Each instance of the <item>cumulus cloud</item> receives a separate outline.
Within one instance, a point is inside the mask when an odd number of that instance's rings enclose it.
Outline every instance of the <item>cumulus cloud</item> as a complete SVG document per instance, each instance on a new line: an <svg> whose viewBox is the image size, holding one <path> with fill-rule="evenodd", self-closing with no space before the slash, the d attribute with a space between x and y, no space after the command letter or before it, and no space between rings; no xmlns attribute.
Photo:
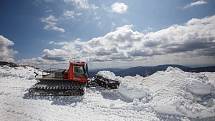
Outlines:
<svg viewBox="0 0 215 121"><path fill-rule="evenodd" d="M193 2L189 4L188 3L185 7L184 5L185 10L186 8L190 8L196 6L207 4L207 1L203 0L198 0Z"/></svg>
<svg viewBox="0 0 215 121"><path fill-rule="evenodd" d="M57 51L54 49L47 49L44 52L44 56L53 57L57 57L62 55L66 59L73 57L79 58L90 61L101 61L124 60L134 60L138 58L142 58L149 57L157 55L165 55L169 54L182 53L193 54L199 56L215 56L215 16L210 16L212 17L208 17L201 19L192 19L183 25L174 25L156 32L145 33L134 31L132 25L127 25L120 27L116 28L116 30L108 33L105 35L100 37L94 38L88 41L83 41L77 40L70 42L61 43L62 47ZM61 49L62 53L59 52Z"/></svg>
<svg viewBox="0 0 215 121"><path fill-rule="evenodd" d="M7 61L11 62L14 61L14 54L17 53L17 52L10 47L12 46L15 44L13 42L4 37L5 36L0 35L0 60L3 61Z"/></svg>
<svg viewBox="0 0 215 121"><path fill-rule="evenodd" d="M47 49L44 49L43 52L44 53L42 57L44 59L49 60L64 61L69 59L65 57L69 56L69 52L65 51L67 50L59 49L55 49L51 50Z"/></svg>
<svg viewBox="0 0 215 121"><path fill-rule="evenodd" d="M179 60L185 64L185 62L193 64L202 63L206 64L209 63L213 65L215 57L215 15L213 16L207 17L200 19L194 18L185 23L181 25L173 25L167 28L158 31L145 33L134 30L132 25L126 25L119 27L103 36L93 38L87 41L83 41L79 39L74 40L69 42L57 42L51 41L50 44L57 45L58 48L52 49L44 49L43 54L41 57L28 60L28 62L45 63L67 63L70 59L74 58L87 61L93 63L100 63L121 62L125 61L130 62L139 62L159 64L161 62L169 63L176 62Z"/></svg>
<svg viewBox="0 0 215 121"><path fill-rule="evenodd" d="M59 32L64 32L66 31L62 28L57 26L58 19L54 16L52 15L49 16L45 18L42 18L41 21L46 24L44 27L45 30L51 30Z"/></svg>
<svg viewBox="0 0 215 121"><path fill-rule="evenodd" d="M125 13L127 11L128 7L125 3L121 3L117 2L111 5L111 7L113 12L121 14Z"/></svg>
<svg viewBox="0 0 215 121"><path fill-rule="evenodd" d="M54 67L53 66L54 66L58 67L57 66L61 65L61 67L65 68L65 64L68 64L68 60L72 59L70 58L66 58L71 56L69 56L69 52L62 49L54 49L50 50L48 49L44 49L43 51L43 55L40 57L33 58L27 59L22 59L17 62L21 64L26 64L39 67L45 69L50 68L50 64L51 66L52 64L52 68L56 68Z"/></svg>

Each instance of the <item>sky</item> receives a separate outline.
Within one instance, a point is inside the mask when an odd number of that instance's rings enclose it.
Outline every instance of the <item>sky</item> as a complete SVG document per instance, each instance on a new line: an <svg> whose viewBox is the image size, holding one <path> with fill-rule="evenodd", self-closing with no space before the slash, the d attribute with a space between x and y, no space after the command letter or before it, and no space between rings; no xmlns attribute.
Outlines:
<svg viewBox="0 0 215 121"><path fill-rule="evenodd" d="M0 60L6 61L10 61L22 64L28 64L41 67L46 66L60 65L63 66L72 60L80 60L88 62L91 68L124 68L136 66L144 66L164 64L178 64L190 66L200 66L215 65L215 0L162 0L162 2L159 0L20 0L0 0Z"/></svg>

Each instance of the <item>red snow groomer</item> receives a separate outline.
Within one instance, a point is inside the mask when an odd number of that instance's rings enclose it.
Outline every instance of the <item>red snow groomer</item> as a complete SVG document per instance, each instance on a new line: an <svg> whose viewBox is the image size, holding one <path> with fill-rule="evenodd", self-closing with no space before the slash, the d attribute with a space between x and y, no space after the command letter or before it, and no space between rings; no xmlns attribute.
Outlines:
<svg viewBox="0 0 215 121"><path fill-rule="evenodd" d="M45 71L45 73L44 75L43 73L41 78L36 78L38 81L33 87L29 89L29 93L33 95L43 95L66 96L80 96L84 94L84 88L86 87L88 80L88 68L87 63L83 62L70 62L69 64L69 68L67 69L60 69L52 71Z"/></svg>

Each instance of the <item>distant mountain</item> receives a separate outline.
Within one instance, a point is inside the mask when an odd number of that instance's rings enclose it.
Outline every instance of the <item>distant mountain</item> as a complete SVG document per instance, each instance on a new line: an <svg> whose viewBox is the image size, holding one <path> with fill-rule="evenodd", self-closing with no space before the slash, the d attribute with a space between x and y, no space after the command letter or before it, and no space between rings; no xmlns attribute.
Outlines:
<svg viewBox="0 0 215 121"><path fill-rule="evenodd" d="M156 66L147 66L143 67L141 66L129 68L127 69L121 70L114 74L121 76L129 76L127 75L133 76L137 75L137 74L142 76L146 76L151 75L156 72L158 71L162 71L166 70L169 66L174 67L175 67L179 68L185 71L189 70L189 67L187 67L179 65L160 65Z"/></svg>
<svg viewBox="0 0 215 121"><path fill-rule="evenodd" d="M150 66L141 66L128 68L124 69L116 68L107 68L101 69L89 70L89 73L90 77L94 77L97 72L102 71L110 71L114 73L115 75L120 76L131 76L140 75L145 77L146 76L152 75L154 73L158 71L162 71L166 70L169 66L174 67L176 67L186 72L215 72L215 66L201 67L193 67L195 68L180 65L170 64L165 64L167 65ZM18 67L19 65L14 63L10 62L0 61L0 66L5 65L12 67ZM27 65L20 65L21 66L26 67L24 66L29 66Z"/></svg>
<svg viewBox="0 0 215 121"><path fill-rule="evenodd" d="M102 69L92 70L89 72L91 77L95 76L95 75L98 71L107 70L105 71L110 71L115 73L115 75L120 76L131 76L140 75L145 77L146 76L152 75L154 73L158 71L162 71L166 70L169 66L174 67L176 67L186 72L215 72L215 66L203 67L201 67L193 68L180 65L169 64L167 65L150 66L146 66L142 67L144 66L133 67L125 69L118 69L110 68Z"/></svg>
<svg viewBox="0 0 215 121"><path fill-rule="evenodd" d="M206 67L202 67L190 68L189 72L215 72L215 66L210 66Z"/></svg>

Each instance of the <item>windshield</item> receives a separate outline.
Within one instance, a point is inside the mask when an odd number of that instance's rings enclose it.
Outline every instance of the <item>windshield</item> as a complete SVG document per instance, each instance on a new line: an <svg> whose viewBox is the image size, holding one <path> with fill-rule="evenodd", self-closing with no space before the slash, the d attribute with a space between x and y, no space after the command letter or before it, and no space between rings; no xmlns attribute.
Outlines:
<svg viewBox="0 0 215 121"><path fill-rule="evenodd" d="M76 77L82 76L85 75L85 72L83 67L81 66L74 66L74 72Z"/></svg>

